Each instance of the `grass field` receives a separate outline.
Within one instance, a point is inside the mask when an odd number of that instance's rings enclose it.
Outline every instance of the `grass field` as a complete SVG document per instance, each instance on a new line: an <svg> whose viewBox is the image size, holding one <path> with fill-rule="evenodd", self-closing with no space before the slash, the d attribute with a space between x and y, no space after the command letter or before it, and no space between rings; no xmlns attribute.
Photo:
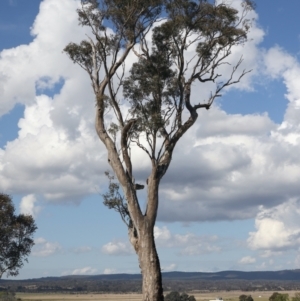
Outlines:
<svg viewBox="0 0 300 301"><path fill-rule="evenodd" d="M143 299L140 294L77 294L44 294L34 293L30 294L24 293L17 293L17 298L22 298L22 301L65 301L63 300L70 301L72 300L79 301L95 300L100 301L135 301ZM192 292L188 294L194 295L197 301L208 301L216 298L217 297L222 297L224 301L238 301L238 299L241 294L251 295L255 301L268 301L269 297L272 295L273 291L253 292L231 291L223 291L216 293L202 293ZM290 297L294 296L295 291L285 291L287 292L280 291L280 293L287 293Z"/></svg>

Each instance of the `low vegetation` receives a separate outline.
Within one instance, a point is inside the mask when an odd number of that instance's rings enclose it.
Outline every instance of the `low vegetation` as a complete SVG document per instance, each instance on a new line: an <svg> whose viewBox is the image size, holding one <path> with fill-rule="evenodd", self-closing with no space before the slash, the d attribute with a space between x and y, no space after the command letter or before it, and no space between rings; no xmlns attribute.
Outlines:
<svg viewBox="0 0 300 301"><path fill-rule="evenodd" d="M195 297L192 295L189 296L188 294L184 293L180 294L180 293L176 291L173 291L169 293L165 296L165 301L196 301Z"/></svg>
<svg viewBox="0 0 300 301"><path fill-rule="evenodd" d="M281 293L275 292L270 296L269 301L289 301L289 296L290 295Z"/></svg>
<svg viewBox="0 0 300 301"><path fill-rule="evenodd" d="M251 295L247 295L243 294L239 296L239 301L254 301Z"/></svg>

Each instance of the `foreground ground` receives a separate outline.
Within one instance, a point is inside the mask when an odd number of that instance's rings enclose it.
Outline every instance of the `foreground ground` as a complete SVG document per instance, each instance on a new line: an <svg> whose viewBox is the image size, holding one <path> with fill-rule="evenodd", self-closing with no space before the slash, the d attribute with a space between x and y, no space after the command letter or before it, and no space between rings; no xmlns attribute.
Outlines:
<svg viewBox="0 0 300 301"><path fill-rule="evenodd" d="M17 293L17 297L22 299L22 301L51 301L49 300L58 301L68 300L83 301L91 300L106 301L136 301L142 299L140 294L81 294L42 294L38 293L34 294L24 293ZM221 297L222 297L224 301L238 301L240 295L242 294L251 295L255 301L268 301L269 297L272 295L273 291L253 292L231 291L218 291L220 292L205 293L191 292L188 294L194 295L197 301L207 301ZM280 291L280 293L287 293L290 297L294 297L295 291Z"/></svg>

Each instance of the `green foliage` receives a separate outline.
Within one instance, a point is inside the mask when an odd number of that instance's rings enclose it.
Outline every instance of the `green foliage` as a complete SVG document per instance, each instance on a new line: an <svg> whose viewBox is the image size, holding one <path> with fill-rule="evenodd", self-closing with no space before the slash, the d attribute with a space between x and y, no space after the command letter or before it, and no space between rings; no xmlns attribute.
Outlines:
<svg viewBox="0 0 300 301"><path fill-rule="evenodd" d="M275 301L277 296L281 294L277 292L275 292L269 297L269 301Z"/></svg>
<svg viewBox="0 0 300 301"><path fill-rule="evenodd" d="M113 122L111 122L110 126L108 130L108 131L113 139L113 141L116 141L116 137L119 130L119 129L118 125Z"/></svg>
<svg viewBox="0 0 300 301"><path fill-rule="evenodd" d="M118 48L120 40L131 42L135 40L139 35L143 31L154 22L161 12L162 4L162 0L105 0L101 1L91 0L81 0L81 8L77 10L79 18L79 25L91 27L99 42L99 49L101 53L109 44L112 49L114 45ZM100 32L106 33L106 28L103 24L108 22L113 25L113 28L116 34L117 39L114 39L112 35L110 36L101 37Z"/></svg>
<svg viewBox="0 0 300 301"><path fill-rule="evenodd" d="M84 40L79 45L74 43L70 43L64 50L68 53L70 57L73 62L77 62L80 66L83 66L89 70L92 70L93 65L92 56L92 49L91 44Z"/></svg>
<svg viewBox="0 0 300 301"><path fill-rule="evenodd" d="M102 195L104 200L103 203L106 206L110 209L114 209L115 211L119 212L120 216L127 226L130 226L131 222L131 221L127 205L123 196L120 194L119 189L119 184L114 181L114 176L110 175L110 174L107 170L105 173L109 181L109 187L108 192Z"/></svg>
<svg viewBox="0 0 300 301"><path fill-rule="evenodd" d="M158 0L138 0L134 1L130 0L105 0L104 2L107 8L106 10L106 14L111 21L113 21L115 28L119 34L129 41L133 41L138 37L140 33L144 31L146 27L153 23L153 22L160 13L161 9L162 1Z"/></svg>
<svg viewBox="0 0 300 301"><path fill-rule="evenodd" d="M239 301L253 301L253 299L251 295L247 295L243 294L239 296Z"/></svg>
<svg viewBox="0 0 300 301"><path fill-rule="evenodd" d="M289 295L287 294L283 294L276 292L275 292L269 297L269 301L289 301Z"/></svg>
<svg viewBox="0 0 300 301"><path fill-rule="evenodd" d="M184 293L180 294L179 292L173 291L171 292L165 296L165 301L196 301L195 297L192 295L189 296L188 294Z"/></svg>
<svg viewBox="0 0 300 301"><path fill-rule="evenodd" d="M112 79L116 71L125 61L126 56L120 58L121 51L126 49L130 51L135 44L139 43L140 53L135 52L139 58L137 63L133 64L128 77L123 80L124 72L119 82L123 89L124 97L130 104L128 120L134 118L138 121L134 125L128 138L142 148L139 142L139 136L144 134L153 152L156 145L156 137L170 138L177 130L182 132L182 113L185 107L195 116L196 109L203 107L208 109L219 92L225 87L237 82L230 79L226 82L215 82L221 75L217 73L217 67L228 62L224 61L231 53L231 47L246 41L250 23L245 17L247 11L253 8L253 3L249 0L242 2L243 7L242 14L226 3L217 4L213 1L199 0L94 0L81 0L81 8L77 10L80 24L91 28L95 39L83 40L80 44L70 43L64 50L73 62L78 64L89 73L97 99L97 103L102 110L113 109L120 124L109 128L109 133L115 142L117 132L123 127L124 116L121 116L120 103L116 98L117 93L114 89ZM190 104L190 96L186 94L194 81L205 82L209 81L217 84L217 88L205 105L194 107ZM147 40L146 35L163 10L166 19L153 29L151 49ZM101 83L99 73L102 67L106 75L102 82L104 87L109 86L109 97L105 94L103 89L99 94ZM190 62L185 61L184 52L192 48L195 53L194 57ZM112 34L104 24L110 24L113 30ZM240 62L232 69L234 73ZM192 72L186 79L188 69ZM170 125L170 132L165 131ZM247 73L243 72L241 77Z"/></svg>
<svg viewBox="0 0 300 301"><path fill-rule="evenodd" d="M287 294L279 294L275 299L275 301L289 301L289 295Z"/></svg>
<svg viewBox="0 0 300 301"><path fill-rule="evenodd" d="M15 209L11 199L7 194L0 193L0 279L6 271L7 276L15 276L19 274L19 269L23 266L23 262L27 261L27 257L30 253L31 249L34 244L33 235L37 228L34 221L33 217L29 215L15 215Z"/></svg>
<svg viewBox="0 0 300 301"><path fill-rule="evenodd" d="M139 57L139 61L132 66L129 77L123 81L124 96L131 104L131 114L140 121L135 126L136 133L144 132L146 135L159 134L159 130L169 125L174 113L180 115L184 108L184 88L189 84L184 77L185 67L183 56L184 51L194 43L198 57L194 62L194 73L189 82L197 80L201 82L214 81L221 75L215 74L215 69L230 52L231 46L246 42L247 32L249 28L249 21L245 20L240 24L241 20L238 16L238 11L227 5L215 5L205 1L172 0L166 2L167 21L153 29L151 53L147 50ZM172 128L176 128L177 124L173 123ZM176 123L180 118L176 118Z"/></svg>
<svg viewBox="0 0 300 301"><path fill-rule="evenodd" d="M156 134L158 130L167 124L168 116L173 112L171 97L173 96L175 72L171 70L171 62L168 54L159 50L164 47L159 47L159 41L156 41L154 36L154 42L157 46L148 59L141 58L138 63L133 64L129 77L123 81L123 87L124 95L129 101L131 105L131 109L130 111L134 118L136 118L140 121L134 129L139 132L144 132L147 134Z"/></svg>

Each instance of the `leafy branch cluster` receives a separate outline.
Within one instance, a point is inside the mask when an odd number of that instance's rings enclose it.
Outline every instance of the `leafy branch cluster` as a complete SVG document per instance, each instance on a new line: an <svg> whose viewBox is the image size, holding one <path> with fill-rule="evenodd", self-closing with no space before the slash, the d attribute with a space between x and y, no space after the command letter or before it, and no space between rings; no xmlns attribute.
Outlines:
<svg viewBox="0 0 300 301"><path fill-rule="evenodd" d="M231 75L224 83L217 80L222 75L218 73L218 68L224 64L229 64L226 60L231 53L232 47L245 42L251 21L245 18L247 11L253 8L253 3L249 1L244 1L241 14L235 9L223 3L217 5L208 1L168 0L164 1L118 0L108 1L84 0L78 12L80 25L91 27L95 40L89 37L79 44L71 43L64 49L72 60L86 70L90 76L100 106L105 110L109 107L113 110L118 124L112 122L109 131L111 138L115 141L117 133L123 130L120 136L131 143L134 142L148 154L150 158L158 163L168 146L175 145L178 140L189 127L197 115L196 111L200 108L209 109L215 98L220 96L221 89L238 82L248 71L244 71L234 80L233 75L242 62L242 58L233 66ZM203 102L192 106L190 96L192 83L196 81L201 83L212 82L217 84L209 99ZM124 79L124 66L126 57L131 50L138 56L138 62L133 64L128 77ZM117 93L122 86L124 98L130 103L130 113L125 121L120 106L120 100ZM163 10L167 16L154 28L151 44L147 37L152 25L157 21ZM193 119L183 123L183 114L185 106ZM186 53L191 50L195 51L193 57L187 60ZM117 88L113 87L115 81L111 80L115 74L119 80ZM157 138L163 137L163 143L158 151ZM126 155L123 150L123 154L127 170L131 169L126 162ZM146 138L148 146L143 145L141 137ZM103 24L112 24L113 32L107 27ZM104 70L104 78L100 79L100 70ZM108 95L102 92L107 85ZM131 124L124 133L125 124ZM122 73L116 71L119 67L123 68ZM134 45L139 46L139 51L135 50Z"/></svg>
<svg viewBox="0 0 300 301"><path fill-rule="evenodd" d="M118 183L114 181L115 177L111 175L107 170L105 173L109 181L108 191L102 195L103 199L103 204L109 208L110 209L114 209L115 211L119 213L124 223L129 227L130 227L131 223L130 215L128 209L127 204L122 194L120 193L119 188L120 188Z"/></svg>

